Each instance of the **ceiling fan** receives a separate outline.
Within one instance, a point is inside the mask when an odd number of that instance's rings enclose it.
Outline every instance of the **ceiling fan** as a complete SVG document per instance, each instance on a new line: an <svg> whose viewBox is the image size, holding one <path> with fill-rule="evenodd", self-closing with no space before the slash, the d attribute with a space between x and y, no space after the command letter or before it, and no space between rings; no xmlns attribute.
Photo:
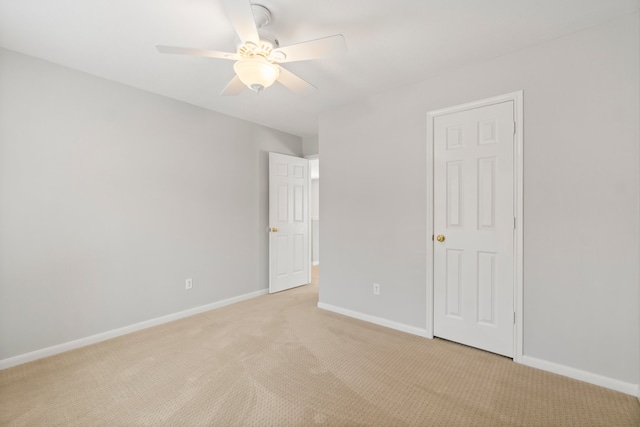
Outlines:
<svg viewBox="0 0 640 427"><path fill-rule="evenodd" d="M295 93L306 93L317 88L280 65L284 63L317 59L347 52L344 37L340 34L283 47L279 46L278 40L272 35L260 29L271 21L271 13L266 7L258 4L252 4L247 0L222 0L223 7L240 40L241 44L235 53L168 46L156 45L157 50L162 53L198 56L235 61L234 68L236 75L223 90L221 94L229 96L238 95L246 86L257 93L270 86L277 81Z"/></svg>

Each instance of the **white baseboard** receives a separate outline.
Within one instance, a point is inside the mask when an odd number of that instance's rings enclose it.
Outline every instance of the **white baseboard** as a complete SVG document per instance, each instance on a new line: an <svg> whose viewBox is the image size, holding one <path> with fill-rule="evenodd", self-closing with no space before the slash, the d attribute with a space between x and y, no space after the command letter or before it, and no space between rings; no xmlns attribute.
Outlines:
<svg viewBox="0 0 640 427"><path fill-rule="evenodd" d="M313 260L312 265L315 266L319 265L319 261L314 261Z"/></svg>
<svg viewBox="0 0 640 427"><path fill-rule="evenodd" d="M0 360L0 370L6 369L15 366L33 361L61 353L96 343L127 334L187 317L222 307L267 294L268 290L264 289L208 304L160 317L112 330L41 349L6 359Z"/></svg>
<svg viewBox="0 0 640 427"><path fill-rule="evenodd" d="M634 396L637 396L640 400L640 389L638 384L629 383L589 372L566 366L528 356L522 356L521 364L547 371L585 382L603 387Z"/></svg>
<svg viewBox="0 0 640 427"><path fill-rule="evenodd" d="M550 372L610 389L635 396L640 400L640 386L637 384L629 383L585 371L527 356L522 356L521 364ZM386 327L416 335L429 338L426 329L422 329L381 318L361 313L328 304L320 302L317 303L318 308L333 312Z"/></svg>
<svg viewBox="0 0 640 427"><path fill-rule="evenodd" d="M426 329L419 328L390 320L369 315L350 310L324 303L318 301L318 308L329 311L375 324L419 336L428 337Z"/></svg>

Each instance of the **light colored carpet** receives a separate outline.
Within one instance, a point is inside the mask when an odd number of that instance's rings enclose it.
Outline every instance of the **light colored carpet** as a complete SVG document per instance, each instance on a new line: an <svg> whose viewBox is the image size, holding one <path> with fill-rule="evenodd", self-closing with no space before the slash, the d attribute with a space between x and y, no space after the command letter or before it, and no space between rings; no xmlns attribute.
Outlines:
<svg viewBox="0 0 640 427"><path fill-rule="evenodd" d="M0 371L0 425L121 426L147 425L290 426L306 425L439 426L640 426L640 405L634 397L516 364L509 359L441 340L428 340L316 309L317 288L315 284L273 295L265 296L13 368Z"/></svg>

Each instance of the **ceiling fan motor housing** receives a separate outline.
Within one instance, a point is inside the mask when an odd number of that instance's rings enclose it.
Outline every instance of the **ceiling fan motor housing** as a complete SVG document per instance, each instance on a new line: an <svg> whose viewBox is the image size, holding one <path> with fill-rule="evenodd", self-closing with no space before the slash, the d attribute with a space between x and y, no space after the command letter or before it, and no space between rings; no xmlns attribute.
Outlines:
<svg viewBox="0 0 640 427"><path fill-rule="evenodd" d="M261 42L266 41L271 44L271 49L276 49L280 47L280 43L274 34L263 29L262 27L269 24L272 16L270 11L265 6L258 4L251 4L251 8L254 18L258 34ZM243 47L242 41L237 37L236 44L236 49L239 50Z"/></svg>
<svg viewBox="0 0 640 427"><path fill-rule="evenodd" d="M271 13L269 9L262 5L258 4L251 4L251 8L255 20L256 26L258 29L270 23L271 21Z"/></svg>

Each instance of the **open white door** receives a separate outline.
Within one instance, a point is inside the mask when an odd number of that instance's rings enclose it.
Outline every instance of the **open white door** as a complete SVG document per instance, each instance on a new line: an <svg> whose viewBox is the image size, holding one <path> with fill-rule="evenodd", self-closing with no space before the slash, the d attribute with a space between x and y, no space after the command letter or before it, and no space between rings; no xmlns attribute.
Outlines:
<svg viewBox="0 0 640 427"><path fill-rule="evenodd" d="M270 269L269 292L273 293L309 283L310 264L309 227L309 175L308 160L301 158L275 153L269 153L269 218L270 230L269 263Z"/></svg>
<svg viewBox="0 0 640 427"><path fill-rule="evenodd" d="M514 183L514 101L508 101L439 116L435 118L433 131L434 163L434 228L435 238L433 251L434 287L434 334L439 337L510 357L514 356L514 244L515 240Z"/></svg>

